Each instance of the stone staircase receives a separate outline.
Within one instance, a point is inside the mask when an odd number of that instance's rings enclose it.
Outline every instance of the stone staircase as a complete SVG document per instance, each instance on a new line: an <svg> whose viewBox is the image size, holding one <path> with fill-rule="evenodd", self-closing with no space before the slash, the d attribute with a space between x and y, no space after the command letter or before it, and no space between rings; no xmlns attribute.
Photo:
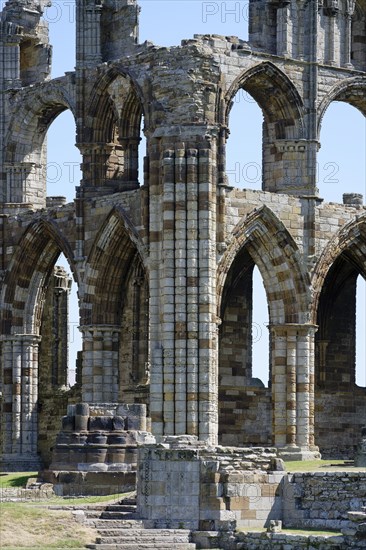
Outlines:
<svg viewBox="0 0 366 550"><path fill-rule="evenodd" d="M137 518L136 505L135 499L131 498L125 498L119 503L102 507L98 506L94 507L89 507L83 510L84 518L84 523L94 528L99 532L95 543L87 546L91 550L196 550L196 545L190 542L190 531L181 529L148 529L144 527L143 521Z"/></svg>

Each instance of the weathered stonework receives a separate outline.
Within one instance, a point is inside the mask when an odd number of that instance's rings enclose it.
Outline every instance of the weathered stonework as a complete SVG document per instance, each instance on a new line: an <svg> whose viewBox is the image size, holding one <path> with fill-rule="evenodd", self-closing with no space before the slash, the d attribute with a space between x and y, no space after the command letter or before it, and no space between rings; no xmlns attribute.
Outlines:
<svg viewBox="0 0 366 550"><path fill-rule="evenodd" d="M332 455L336 446L340 455L352 458L361 428L366 422L365 389L355 385L355 278L366 275L366 214L361 198L348 193L343 204L326 204L319 196L316 184L316 159L322 118L332 101L345 101L366 114L365 0L329 2L280 2L250 1L249 41L215 35L197 35L173 49L138 43L138 7L135 0L120 0L118 10L110 0L77 0L76 71L51 81L47 25L42 19L45 0L7 0L0 18L0 69L1 313L2 464L32 467L50 460L50 442L42 446L42 405L46 411L53 397L40 386L50 355L47 332L47 300L52 284L52 270L61 251L67 257L78 291L83 342L77 390L59 400L58 417L64 416L67 402L147 404L153 436L189 434L208 444L275 446L283 457L304 458ZM263 191L233 189L227 184L225 155L232 101L239 90L249 92L263 110ZM44 138L52 121L67 108L74 114L83 173L73 204L46 197L45 171L46 155ZM269 352L269 388L264 388L252 376L251 353L252 270L255 264L261 273L268 301L271 348ZM142 115L147 145L143 174L138 174L138 151Z"/></svg>

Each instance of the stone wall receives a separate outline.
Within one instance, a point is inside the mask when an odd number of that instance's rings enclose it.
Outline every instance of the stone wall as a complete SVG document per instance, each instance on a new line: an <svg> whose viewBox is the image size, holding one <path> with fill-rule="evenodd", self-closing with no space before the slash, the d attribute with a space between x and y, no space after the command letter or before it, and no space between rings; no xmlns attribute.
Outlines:
<svg viewBox="0 0 366 550"><path fill-rule="evenodd" d="M82 398L86 403L126 402L150 404L153 433L158 436L189 434L211 444L272 444L290 458L318 458L317 435L323 448L333 449L339 441L337 401L343 402L339 425L346 434L341 446L352 446L365 415L361 394L354 385L354 292L356 276L364 276L366 212L360 197L347 196L344 204L325 204L317 187L317 156L322 119L332 101L345 101L365 114L365 2L351 2L250 2L249 42L237 37L197 35L172 48L138 42L138 6L135 0L76 1L76 71L51 80L47 26L41 22L46 0L7 0L1 15L0 51L4 68L0 75L0 157L1 217L0 275L2 420L4 463L39 464L39 424L40 387L47 360L41 345L44 298L57 257L63 251L77 283L83 344L80 379ZM227 183L226 160L232 104L239 90L251 95L263 112L262 191L232 189ZM82 179L71 204L46 199L46 137L48 126L63 110L70 110L76 122L76 142L82 156ZM251 273L255 264L262 277L268 304L271 347L269 357L270 387L252 386L250 325L252 320ZM146 146L143 177L138 172L138 153L143 117ZM337 301L329 288L335 280L347 287ZM331 304L338 319L323 328ZM330 387L315 388L326 370ZM329 411L335 419L327 435L324 424ZM314 350L318 326L323 356ZM53 345L45 334L43 347ZM324 346L332 333L327 355Z"/></svg>
<svg viewBox="0 0 366 550"><path fill-rule="evenodd" d="M242 527L263 525L270 519L280 517L282 504L277 492L285 472L272 471L276 466L276 449L255 447L249 448L217 447L210 448L187 436L178 438L166 437L164 443L139 449L137 495L138 511L145 524L152 527L187 528L194 530L209 530L222 529L227 530L236 525Z"/></svg>
<svg viewBox="0 0 366 550"><path fill-rule="evenodd" d="M354 510L359 510L366 505L366 472L360 471L347 471L343 472L322 472L289 474L284 478L283 491L283 511L284 525L289 527L327 529L339 529L348 525L348 519L347 512Z"/></svg>

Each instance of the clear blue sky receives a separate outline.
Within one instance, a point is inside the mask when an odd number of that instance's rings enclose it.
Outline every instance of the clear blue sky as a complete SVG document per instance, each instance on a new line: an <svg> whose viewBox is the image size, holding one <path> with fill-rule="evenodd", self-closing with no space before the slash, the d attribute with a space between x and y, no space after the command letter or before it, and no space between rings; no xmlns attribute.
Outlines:
<svg viewBox="0 0 366 550"><path fill-rule="evenodd" d="M235 35L247 40L247 1L213 2L194 0L140 0L141 11L140 22L140 42L148 40L160 45L178 45L183 38L190 38L195 34L210 34ZM365 118L354 108L342 103L333 103L324 118L321 136L321 148L318 159L318 184L320 195L327 201L342 202L342 193L347 192L358 192L366 196L366 157L365 150L366 125ZM242 93L237 98L230 122L231 136L228 145L227 169L232 184L238 187L261 188L261 127L262 117L260 109L248 95ZM54 122L49 131L48 184L48 195L65 195L70 202L74 198L75 186L79 184L80 173L77 166L81 159L74 145L75 131L70 113L64 113ZM65 71L74 70L75 58L75 6L72 0L53 0L53 6L47 9L45 16L49 23L51 42L54 46L53 57L53 76L61 76ZM258 275L255 282L254 307L254 363L256 375L266 382L268 377L268 342L266 325L268 321L264 293ZM366 332L365 312L366 308L365 282L360 280L358 299L358 366L357 371L359 384L366 385L365 348ZM78 324L77 301L74 293L70 320L71 336L74 341L71 345L71 364L81 343L77 328ZM75 163L74 169L70 171L70 163Z"/></svg>

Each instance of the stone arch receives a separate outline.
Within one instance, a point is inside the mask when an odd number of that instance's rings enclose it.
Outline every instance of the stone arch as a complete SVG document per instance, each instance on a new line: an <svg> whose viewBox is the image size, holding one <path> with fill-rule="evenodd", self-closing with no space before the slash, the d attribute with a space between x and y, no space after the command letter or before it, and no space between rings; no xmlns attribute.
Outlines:
<svg viewBox="0 0 366 550"><path fill-rule="evenodd" d="M138 147L141 139L140 134L141 121L144 113L144 105L141 92L138 86L128 73L113 66L101 76L94 85L89 98L86 118L88 125L80 131L79 146L84 155L84 182L91 182L93 186L107 185L112 186L114 191L125 190L138 186ZM88 166L93 166L93 170L88 170Z"/></svg>
<svg viewBox="0 0 366 550"><path fill-rule="evenodd" d="M5 202L16 203L29 203L38 208L46 206L46 177L45 160L46 152L44 141L48 128L58 115L69 108L75 117L75 104L72 90L67 79L62 79L38 85L31 89L20 93L16 99L14 111L7 134L4 158L4 164L6 175Z"/></svg>
<svg viewBox="0 0 366 550"><path fill-rule="evenodd" d="M235 94L241 89L247 91L254 99L262 110L263 114L262 137L262 189L273 192L281 192L298 195L309 194L309 178L303 178L306 173L306 162L310 144L306 139L304 125L304 109L303 102L298 91L287 75L270 62L263 62L242 73L234 82L226 94L224 103L225 111L222 118L229 128L229 116ZM221 164L226 165L225 158Z"/></svg>
<svg viewBox="0 0 366 550"><path fill-rule="evenodd" d="M365 388L357 386L356 377L356 341L357 281L360 276L366 279L366 214L345 225L328 244L314 269L313 284L314 292L312 308L312 314L318 328L315 338L315 427L316 441L324 458L353 458L353 453L366 420ZM342 407L338 406L341 395Z"/></svg>
<svg viewBox="0 0 366 550"><path fill-rule="evenodd" d="M237 225L233 233L233 238L219 265L218 278L218 306L220 311L225 281L230 268L241 249L245 247L261 273L268 300L270 319L270 324L295 323L307 323L309 298L308 285L308 277L302 266L300 253L296 244L284 225L268 207L264 206L255 210Z"/></svg>
<svg viewBox="0 0 366 550"><path fill-rule="evenodd" d="M2 297L3 308L2 321L2 334L6 335L19 334L39 334L42 315L44 298L49 278L58 256L62 252L68 260L71 269L76 281L77 274L74 264L73 255L70 245L66 242L54 223L44 220L38 220L27 228L20 241L10 266L5 275Z"/></svg>
<svg viewBox="0 0 366 550"><path fill-rule="evenodd" d="M142 93L138 85L125 70L120 69L116 67L111 67L97 80L90 95L89 106L87 114L91 123L85 130L84 141L110 143L113 138L113 126L121 123L120 131L122 131L120 137L129 137L135 134L139 127L141 115L145 113L143 97ZM118 79L125 81L125 87L122 98L113 97L109 91L110 87ZM123 103L119 104L121 98Z"/></svg>
<svg viewBox="0 0 366 550"><path fill-rule="evenodd" d="M311 313L312 323L316 320L320 294L323 287L327 275L330 269L341 255L347 257L348 261L356 266L366 280L366 214L362 214L344 226L339 232L326 246L314 269L312 281L313 294L312 296Z"/></svg>
<svg viewBox="0 0 366 550"><path fill-rule="evenodd" d="M274 126L274 139L300 139L304 137L303 108L303 102L296 88L286 74L273 64L269 62L265 62L255 66L241 74L234 82L231 86L226 95L226 110L224 116L227 126L230 111L235 94L241 89L245 89L257 102L263 111L267 124Z"/></svg>
<svg viewBox="0 0 366 550"><path fill-rule="evenodd" d="M53 81L38 85L31 89L27 89L24 93L24 100L22 91L16 98L17 106L11 119L6 139L6 148L5 161L9 163L15 162L30 161L34 160L31 156L34 150L41 147L47 130L55 118L64 111L69 109L75 117L75 99L74 94L69 82L66 78L60 78Z"/></svg>
<svg viewBox="0 0 366 550"><path fill-rule="evenodd" d="M123 287L122 280L127 277L134 262L138 260L145 266L143 246L136 231L121 208L114 208L110 213L103 224L96 238L86 263L84 295L84 308L82 312L82 325L97 325L101 324L119 326L121 321L121 304Z"/></svg>
<svg viewBox="0 0 366 550"><path fill-rule="evenodd" d="M334 86L325 96L318 108L318 139L319 139L322 121L325 113L329 106L334 101L341 101L349 104L356 108L366 117L366 77L355 77L353 78L345 79Z"/></svg>

